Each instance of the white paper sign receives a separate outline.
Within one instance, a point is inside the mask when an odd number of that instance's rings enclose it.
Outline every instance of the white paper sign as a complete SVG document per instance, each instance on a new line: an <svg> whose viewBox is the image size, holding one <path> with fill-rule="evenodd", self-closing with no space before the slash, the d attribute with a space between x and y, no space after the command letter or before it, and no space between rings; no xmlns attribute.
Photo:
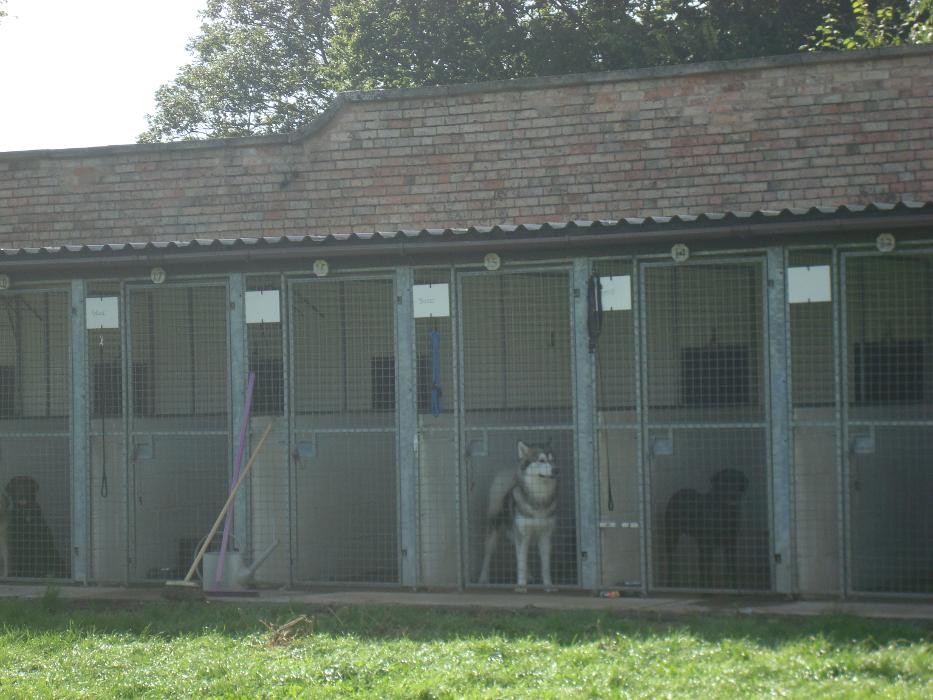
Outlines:
<svg viewBox="0 0 933 700"><path fill-rule="evenodd" d="M437 317L446 317L450 316L449 295L449 284L444 284L413 285L413 305L415 318Z"/></svg>
<svg viewBox="0 0 933 700"><path fill-rule="evenodd" d="M622 276L600 277L600 281L602 292L602 307L604 311L621 310L631 310L632 306L631 285L631 279L629 275L620 275Z"/></svg>
<svg viewBox="0 0 933 700"><path fill-rule="evenodd" d="M792 267L787 269L787 277L788 299L789 303L803 303L826 302L831 301L831 283L830 266L820 266Z"/></svg>
<svg viewBox="0 0 933 700"><path fill-rule="evenodd" d="M90 330L103 329L113 329L119 327L119 301L118 297L88 297L86 300L86 328Z"/></svg>
<svg viewBox="0 0 933 700"><path fill-rule="evenodd" d="M280 303L278 290L265 290L261 291L246 291L246 320L247 324L264 323L280 323Z"/></svg>

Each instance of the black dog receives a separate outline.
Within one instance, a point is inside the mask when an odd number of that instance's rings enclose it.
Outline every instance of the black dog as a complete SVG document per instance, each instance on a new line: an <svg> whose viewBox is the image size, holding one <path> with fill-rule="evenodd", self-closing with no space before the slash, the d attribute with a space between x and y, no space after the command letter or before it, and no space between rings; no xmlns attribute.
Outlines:
<svg viewBox="0 0 933 700"><path fill-rule="evenodd" d="M8 546L10 557L9 574L13 576L35 578L49 577L62 578L67 577L67 569L56 548L54 537L43 516L37 500L39 485L33 478L26 476L15 476L7 483L6 490L10 503L8 529Z"/></svg>
<svg viewBox="0 0 933 700"><path fill-rule="evenodd" d="M664 548L669 579L673 578L675 551L681 534L695 538L698 547L699 585L710 588L713 584L713 560L716 550L722 550L723 570L727 580L727 586L737 586L737 545L739 522L739 501L749 485L747 477L739 470L728 468L719 471L711 477L712 490L704 495L693 489L682 489L675 492L668 502L664 516ZM668 583L674 585L673 579Z"/></svg>

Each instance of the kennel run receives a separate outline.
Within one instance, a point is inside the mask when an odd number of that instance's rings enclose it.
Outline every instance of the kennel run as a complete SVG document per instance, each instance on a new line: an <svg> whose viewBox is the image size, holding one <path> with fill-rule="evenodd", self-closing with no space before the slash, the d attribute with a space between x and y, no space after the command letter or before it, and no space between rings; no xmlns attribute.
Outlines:
<svg viewBox="0 0 933 700"><path fill-rule="evenodd" d="M552 455L558 470L556 498L532 514L551 528L550 565L554 586L575 589L770 591L809 594L933 594L933 248L928 237L933 205L904 205L707 218L491 229L389 236L257 241L5 251L0 301L0 460L8 579L140 584L181 577L226 497L249 374L256 376L248 426L251 439L273 426L233 513L231 545L260 584L301 586L365 584L446 589L479 586L491 486L500 471L518 469L518 441ZM501 540L491 559L489 586L513 587L517 573L513 546ZM528 563L532 587L541 582L539 557L532 541ZM744 246L735 246L735 222L742 225Z"/></svg>

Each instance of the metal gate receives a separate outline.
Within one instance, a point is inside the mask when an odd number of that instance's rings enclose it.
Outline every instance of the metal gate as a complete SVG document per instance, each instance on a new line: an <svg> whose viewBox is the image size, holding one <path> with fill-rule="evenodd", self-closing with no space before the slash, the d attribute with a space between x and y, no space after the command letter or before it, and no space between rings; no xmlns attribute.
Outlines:
<svg viewBox="0 0 933 700"><path fill-rule="evenodd" d="M547 582L541 568L550 568L551 584L573 586L578 584L576 513L575 425L573 407L570 274L562 269L494 273L463 273L459 278L459 348L461 355L463 484L466 581L473 583L516 585L518 581L516 551L506 535L496 538L491 534L498 525L507 528L521 520L534 521L534 527L524 528L528 536L515 538L528 545L527 583ZM510 498L521 460L536 459L551 454L558 473L555 481L542 473L522 485L523 492ZM550 546L537 547L540 535L550 533ZM540 554L550 555L550 567L541 567ZM556 483L556 497L549 489Z"/></svg>
<svg viewBox="0 0 933 700"><path fill-rule="evenodd" d="M0 294L0 489L0 515L5 529L0 573L5 577L40 578L68 578L71 574L71 484L70 305L68 293L63 291L5 291Z"/></svg>
<svg viewBox="0 0 933 700"><path fill-rule="evenodd" d="M845 466L844 472L847 506L847 547L850 588L856 592L928 593L933 591L933 470L929 457L933 450L933 361L933 256L926 254L853 254L842 255L843 302L843 346Z"/></svg>
<svg viewBox="0 0 933 700"><path fill-rule="evenodd" d="M293 500L293 575L296 583L323 582L395 583L399 581L397 409L395 317L395 293L393 279L327 279L293 280L289 287L291 420L294 479Z"/></svg>
<svg viewBox="0 0 933 700"><path fill-rule="evenodd" d="M644 263L640 266L641 348L643 379L643 446L648 488L648 537L653 587L728 589L767 589L771 586L768 445L768 409L763 264L759 259L688 263Z"/></svg>
<svg viewBox="0 0 933 700"><path fill-rule="evenodd" d="M221 285L204 285L131 288L127 294L129 350L125 368L128 378L130 487L130 579L138 580L176 578L185 574L200 540L209 530L227 495L229 473L229 382L227 288Z"/></svg>

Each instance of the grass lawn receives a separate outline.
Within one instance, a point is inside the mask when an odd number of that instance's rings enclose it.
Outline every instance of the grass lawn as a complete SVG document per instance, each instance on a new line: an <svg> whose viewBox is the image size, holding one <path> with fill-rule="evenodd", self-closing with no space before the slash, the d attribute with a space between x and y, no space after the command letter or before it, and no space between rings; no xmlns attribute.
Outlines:
<svg viewBox="0 0 933 700"><path fill-rule="evenodd" d="M692 697L933 697L933 630L918 624L874 622L844 617L781 620L722 616L664 621L624 618L607 613L572 611L556 612L449 611L369 607L326 609L251 606L233 603L163 603L114 608L73 604L51 594L38 601L0 601L0 697L357 697L451 698ZM280 627L303 613L309 618L284 631Z"/></svg>

